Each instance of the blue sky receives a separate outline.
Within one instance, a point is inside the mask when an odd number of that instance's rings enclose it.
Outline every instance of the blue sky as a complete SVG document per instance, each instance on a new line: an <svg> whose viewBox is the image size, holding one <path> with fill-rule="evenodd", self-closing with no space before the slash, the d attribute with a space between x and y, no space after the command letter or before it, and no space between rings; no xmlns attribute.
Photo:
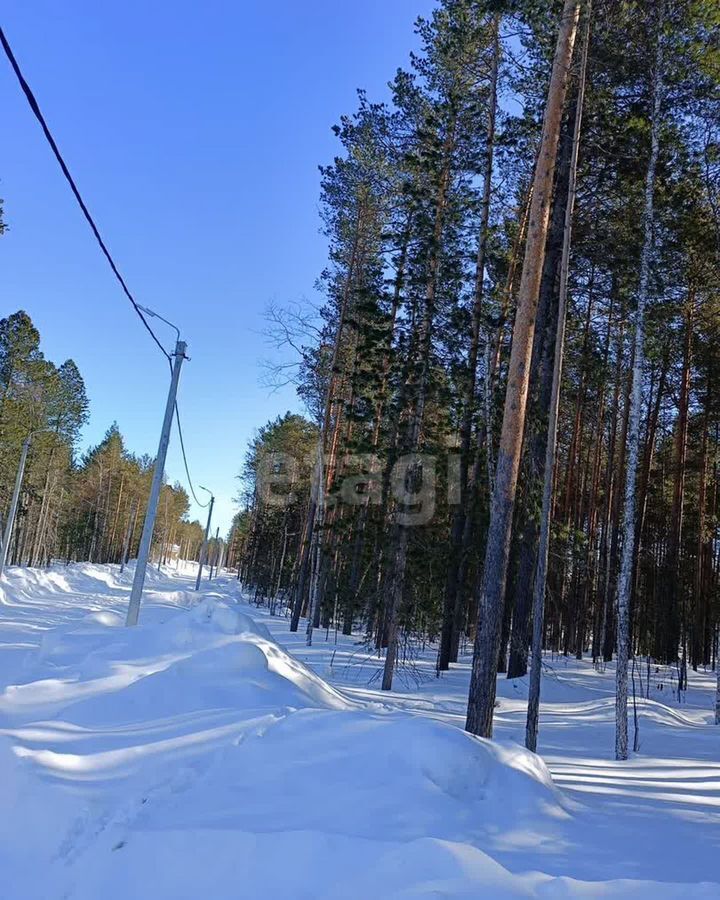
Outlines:
<svg viewBox="0 0 720 900"><path fill-rule="evenodd" d="M317 165L330 161L339 148L330 130L341 114L353 112L357 87L365 87L372 98L385 99L387 81L416 44L412 21L433 8L432 0L296 0L224 2L94 2L38 0L4 7L2 25L73 174L136 299L178 324L190 349L180 386L179 401L193 480L215 491L220 529L229 527L243 452L255 428L281 412L301 409L291 387L271 395L260 383L260 361L270 353L262 336L263 312L269 301L284 303L313 296L313 285L325 262L325 242L319 233ZM92 415L83 436L83 447L97 442L115 419L133 452L155 454L167 386L167 364L142 328L109 271L4 58L0 62L0 100L4 132L0 147L0 189L10 230L0 242L0 316L24 307L40 330L43 350L56 364L72 356L86 380ZM169 480L184 479L177 435L173 435L167 465ZM167 347L173 344L173 332L163 331Z"/></svg>

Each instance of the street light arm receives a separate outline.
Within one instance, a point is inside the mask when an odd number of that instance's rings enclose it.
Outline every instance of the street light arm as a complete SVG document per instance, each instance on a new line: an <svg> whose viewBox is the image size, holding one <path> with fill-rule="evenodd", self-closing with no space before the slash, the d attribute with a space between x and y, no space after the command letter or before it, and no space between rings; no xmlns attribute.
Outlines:
<svg viewBox="0 0 720 900"><path fill-rule="evenodd" d="M165 323L175 330L177 335L177 341L180 341L180 332L177 326L156 312L147 307L139 306L140 309L148 315L152 317L157 318Z"/></svg>
<svg viewBox="0 0 720 900"><path fill-rule="evenodd" d="M26 441L29 443L32 438L36 435L40 433L57 433L55 429L50 427L44 427L30 432L26 438Z"/></svg>

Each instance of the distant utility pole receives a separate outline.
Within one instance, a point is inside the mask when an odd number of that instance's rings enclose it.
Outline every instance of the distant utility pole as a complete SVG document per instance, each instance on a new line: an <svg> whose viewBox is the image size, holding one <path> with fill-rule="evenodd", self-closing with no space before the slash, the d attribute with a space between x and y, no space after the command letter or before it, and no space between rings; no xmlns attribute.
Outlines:
<svg viewBox="0 0 720 900"><path fill-rule="evenodd" d="M23 443L20 459L16 475L15 483L1 548L0 549L0 578L2 577L9 552L10 543L19 500L27 457L32 437L37 434L51 429L39 429L30 433Z"/></svg>
<svg viewBox="0 0 720 900"><path fill-rule="evenodd" d="M208 517L204 534L203 542L201 547L198 570L196 581L195 590L198 591L201 579L203 564L204 566L205 556L207 551L208 539L214 503L214 495L206 487L198 486L203 490L210 494L210 502L208 512Z"/></svg>
<svg viewBox="0 0 720 900"><path fill-rule="evenodd" d="M181 367L185 357L186 343L180 340L178 335L174 355L171 381L155 465L151 487L137 559L126 622L126 626L133 626L137 624L146 571L163 477Z"/></svg>
<svg viewBox="0 0 720 900"><path fill-rule="evenodd" d="M220 549L219 542L219 525L216 530L215 543L215 550L214 559L216 570L216 578L217 576L218 565ZM209 575L208 580L212 580L213 568L213 561L211 558Z"/></svg>

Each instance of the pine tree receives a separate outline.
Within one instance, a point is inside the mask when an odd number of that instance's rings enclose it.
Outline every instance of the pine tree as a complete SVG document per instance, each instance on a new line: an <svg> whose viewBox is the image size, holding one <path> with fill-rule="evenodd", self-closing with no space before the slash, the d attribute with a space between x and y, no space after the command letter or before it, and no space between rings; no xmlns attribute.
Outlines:
<svg viewBox="0 0 720 900"><path fill-rule="evenodd" d="M567 0L562 13L543 127L543 136L535 173L528 231L508 377L502 433L497 464L480 601L481 620L476 639L466 727L469 732L491 737L496 684L503 596L507 572L508 556L528 388L528 374L550 209L553 177L569 67L573 53L580 3Z"/></svg>

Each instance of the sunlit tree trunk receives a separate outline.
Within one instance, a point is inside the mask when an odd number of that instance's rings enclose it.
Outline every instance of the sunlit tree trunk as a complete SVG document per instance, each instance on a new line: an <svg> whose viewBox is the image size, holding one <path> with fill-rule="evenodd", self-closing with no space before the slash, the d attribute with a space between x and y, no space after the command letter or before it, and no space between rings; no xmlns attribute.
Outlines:
<svg viewBox="0 0 720 900"><path fill-rule="evenodd" d="M528 233L514 329L501 435L492 500L484 570L479 599L479 625L476 635L466 725L467 731L491 738L496 688L496 681L502 611L517 480L522 444L528 388L528 380L540 281L544 259L556 157L563 108L577 30L580 0L566 0L561 18L543 124L540 153L535 169Z"/></svg>
<svg viewBox="0 0 720 900"><path fill-rule="evenodd" d="M630 396L627 441L627 465L623 509L623 542L617 593L616 725L615 746L616 760L628 759L628 660L630 633L629 613L632 584L633 560L635 548L636 508L636 480L639 454L640 420L642 412L642 382L644 362L645 310L648 294L653 235L655 178L659 149L660 108L663 79L663 62L660 24L658 31L656 57L652 84L651 147L645 183L645 193L642 220L643 243L641 252L637 304L634 319L634 342L632 384Z"/></svg>
<svg viewBox="0 0 720 900"><path fill-rule="evenodd" d="M591 7L588 2L586 13L586 25L574 120L572 144L565 209L556 334L546 447L539 540L533 596L533 621L531 666L526 729L526 747L534 752L537 746L542 655L542 640L544 621L544 605L549 549L558 419L562 375L573 211L576 193L576 178L585 88L585 81L589 44Z"/></svg>

